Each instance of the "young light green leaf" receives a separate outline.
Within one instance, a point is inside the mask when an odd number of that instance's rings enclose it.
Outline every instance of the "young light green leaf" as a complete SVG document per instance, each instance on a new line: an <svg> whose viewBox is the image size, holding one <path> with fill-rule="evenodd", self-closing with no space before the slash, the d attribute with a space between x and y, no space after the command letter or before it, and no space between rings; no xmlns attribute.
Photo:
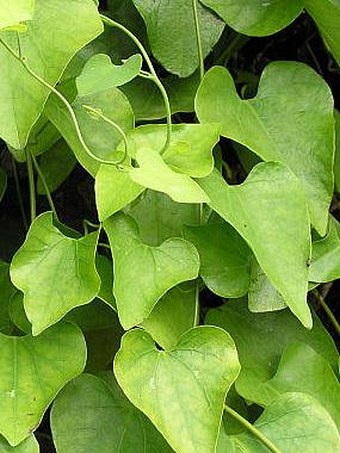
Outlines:
<svg viewBox="0 0 340 453"><path fill-rule="evenodd" d="M143 244L139 237L137 225L132 218L123 214L117 214L104 222L104 227L109 239L114 260L114 295L116 300L119 317L122 325L126 330L144 321L162 296L171 288L182 282L195 279L198 275L199 263L198 253L193 245L181 238L172 238L164 242L158 247L153 247Z"/></svg>
<svg viewBox="0 0 340 453"><path fill-rule="evenodd" d="M274 62L266 67L261 78L257 96L249 100L241 100L236 91L232 77L226 69L221 67L214 67L206 75L198 91L196 102L196 112L201 122L221 122L223 126L222 135L241 143L253 151L266 161L277 161L286 164L301 181L306 193L312 223L321 235L325 234L327 227L329 206L332 198L333 190L334 127L332 94L324 80L310 68L302 63L292 62Z"/></svg>
<svg viewBox="0 0 340 453"><path fill-rule="evenodd" d="M180 285L175 287L165 294L156 305L150 314L141 325L163 349L169 350L175 347L181 336L188 330L196 325L197 309L197 283L190 283L187 285Z"/></svg>
<svg viewBox="0 0 340 453"><path fill-rule="evenodd" d="M142 66L142 57L138 54L132 56L121 65L114 65L108 55L102 54L96 54L87 61L80 75L76 80L77 88L79 96L86 96L115 87L118 87L127 83L136 77L139 73Z"/></svg>
<svg viewBox="0 0 340 453"><path fill-rule="evenodd" d="M252 171L245 182L240 185L230 186L226 184L222 177L216 170L208 177L197 181L210 197L210 206L223 218L233 226L248 243L260 265L270 280L283 297L285 302L302 323L308 328L312 328L312 320L307 301L308 273L307 261L310 255L310 242L309 219L307 207L303 190L298 180L288 168L278 163L259 163Z"/></svg>
<svg viewBox="0 0 340 453"><path fill-rule="evenodd" d="M286 453L294 453L302 451L307 453L311 453L323 451L328 452L334 452L339 450L340 446L340 442L339 433L335 424L329 414L321 404L315 399L309 395L304 393L287 393L277 398L270 406L268 406L253 425L268 439L274 444L278 451ZM227 436L222 432L218 443L217 453L224 453L227 451L238 451L256 453L265 453L269 451L252 433L246 432L233 436Z"/></svg>
<svg viewBox="0 0 340 453"><path fill-rule="evenodd" d="M87 451L93 451L103 453L122 453L143 451L150 453L168 453L172 451L165 441L147 418L131 404L119 388L110 372L110 376L105 375L108 384L98 377L87 374L81 375L68 384L58 396L54 402L51 414L51 424L54 442L59 453L81 453Z"/></svg>
<svg viewBox="0 0 340 453"><path fill-rule="evenodd" d="M248 291L250 280L250 263L251 251L240 235L229 225L225 223L217 223L201 226L185 227L184 232L184 237L195 245L199 253L201 262L200 273L203 280L209 289L216 294L222 297L239 297L245 295Z"/></svg>
<svg viewBox="0 0 340 453"><path fill-rule="evenodd" d="M36 0L33 20L28 24L27 31L19 37L23 54L31 68L52 85L56 84L68 63L76 52L101 33L103 28L100 18L95 5L92 0L85 0L80 2L76 0ZM19 149L24 147L27 141L30 130L42 112L45 103L50 93L47 88L36 81L12 55L1 45L0 50L1 83L0 90L0 136L14 148ZM1 37L17 51L17 36L3 33Z"/></svg>
<svg viewBox="0 0 340 453"><path fill-rule="evenodd" d="M3 2L0 5L0 31L7 29L18 31L25 31L25 25L21 23L32 19L34 11L35 5L35 0L11 0L10 4Z"/></svg>
<svg viewBox="0 0 340 453"><path fill-rule="evenodd" d="M7 176L4 170L0 167L0 203L2 199L6 190L7 186Z"/></svg>
<svg viewBox="0 0 340 453"><path fill-rule="evenodd" d="M340 224L334 217L330 216L329 227L329 231L326 237L314 242L313 241L312 258L309 273L309 280L313 282L328 282L340 278Z"/></svg>
<svg viewBox="0 0 340 453"><path fill-rule="evenodd" d="M196 39L194 38L196 34L193 8L191 0L173 0L170 2L166 0L160 0L156 3L152 0L133 0L134 4L142 16L147 27L148 37L153 54L160 63L170 72L178 75L181 77L186 77L190 75L197 69L199 62ZM224 23L212 12L199 3L198 5L198 14L203 54L204 58L208 55L220 37L224 27Z"/></svg>
<svg viewBox="0 0 340 453"><path fill-rule="evenodd" d="M12 261L10 271L12 281L24 294L24 304L26 313L32 325L32 335L37 335L45 329L58 321L73 308L91 302L98 293L100 286L100 280L94 264L95 254L98 238L98 232L79 238L67 237L54 225L52 213L46 212L35 219L30 228L25 242L15 255Z"/></svg>
<svg viewBox="0 0 340 453"><path fill-rule="evenodd" d="M34 435L32 433L30 436L25 439L25 440L15 447L12 447L1 435L0 438L0 449L1 453L39 453L40 449L39 450L39 445Z"/></svg>
<svg viewBox="0 0 340 453"><path fill-rule="evenodd" d="M338 352L331 338L317 317L313 316L314 326L312 330L306 330L288 310L264 313L252 313L248 310L246 300L230 300L222 307L209 311L205 323L216 325L228 331L235 341L239 354L241 366L241 373L236 382L236 388L239 394L248 400L257 402L269 401L276 396L277 392L263 385L267 381L272 378L276 371L281 356L285 348L291 343L302 342L307 344L328 361L333 369L337 369Z"/></svg>
<svg viewBox="0 0 340 453"><path fill-rule="evenodd" d="M37 337L29 335L22 337L8 337L0 334L1 355L0 360L0 366L2 375L0 383L1 402L0 423L0 431L13 447L26 439L39 424L45 411L62 387L70 380L82 372L85 366L86 358L86 346L85 341L79 329L71 324L61 324L51 328Z"/></svg>
<svg viewBox="0 0 340 453"><path fill-rule="evenodd" d="M138 164L138 168L132 168L129 173L130 178L136 183L147 188L168 194L174 201L181 203L200 203L209 202L209 198L197 183L188 176L174 171L167 165L159 153L150 148L138 149L136 156L136 160Z"/></svg>
<svg viewBox="0 0 340 453"><path fill-rule="evenodd" d="M149 334L141 330L134 330L124 334L121 347L114 360L115 375L124 392L133 404L147 415L175 451L179 453L195 453L199 451L214 453L222 417L225 396L238 375L240 368L234 342L227 332L213 327L203 326L188 330L171 351L159 351Z"/></svg>

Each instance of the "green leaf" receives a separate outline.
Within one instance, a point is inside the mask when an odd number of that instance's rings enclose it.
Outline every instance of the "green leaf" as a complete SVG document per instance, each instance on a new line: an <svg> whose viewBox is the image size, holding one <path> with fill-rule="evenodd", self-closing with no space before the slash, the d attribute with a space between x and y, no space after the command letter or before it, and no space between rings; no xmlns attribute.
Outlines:
<svg viewBox="0 0 340 453"><path fill-rule="evenodd" d="M114 295L116 300L119 317L122 325L126 330L144 321L161 297L171 288L182 282L195 279L198 275L199 263L198 253L193 245L181 238L172 238L164 242L158 247L153 247L143 244L139 237L137 225L132 218L123 214L117 214L104 222L104 227L109 239L114 260Z"/></svg>
<svg viewBox="0 0 340 453"><path fill-rule="evenodd" d="M69 324L62 324L51 328L37 337L28 336L22 337L8 337L0 334L0 344L2 353L0 357L0 367L2 371L2 377L0 383L0 392L2 396L0 419L0 431L6 438L12 446L17 445L30 435L33 430L39 425L45 411L56 395L67 382L82 372L85 366L86 356L86 346L83 336L76 326Z"/></svg>
<svg viewBox="0 0 340 453"><path fill-rule="evenodd" d="M201 226L195 226L185 227L184 232L184 237L195 245L199 253L201 262L200 273L203 280L209 289L216 294L222 297L239 297L245 295L248 291L250 280L250 260L251 252L246 243L233 227L225 223L219 223Z"/></svg>
<svg viewBox="0 0 340 453"><path fill-rule="evenodd" d="M340 278L340 224L334 217L330 216L329 227L329 231L326 237L313 242L312 257L309 273L309 280L313 282L328 282Z"/></svg>
<svg viewBox="0 0 340 453"><path fill-rule="evenodd" d="M76 160L72 152L67 144L64 140L60 140L45 153L41 157L39 161L39 166L43 174L48 187L51 192L55 191L66 180L73 170L76 164ZM37 179L37 192L41 195L46 194L45 189L40 178Z"/></svg>
<svg viewBox="0 0 340 453"><path fill-rule="evenodd" d="M301 181L306 192L312 223L321 235L325 234L327 227L329 206L332 198L333 190L334 127L332 94L324 80L306 65L295 62L275 62L268 65L261 76L257 96L249 100L242 100L237 94L232 77L226 69L221 67L214 67L206 75L198 91L196 102L196 112L201 122L221 122L223 126L222 134L246 146L266 161L278 161L287 165Z"/></svg>
<svg viewBox="0 0 340 453"><path fill-rule="evenodd" d="M14 294L16 290L12 283L10 279L9 272L9 266L7 263L0 261L0 332L7 333L8 329L11 324L11 322L8 311L11 299Z"/></svg>
<svg viewBox="0 0 340 453"><path fill-rule="evenodd" d="M209 202L209 198L196 182L188 176L174 171L167 165L159 153L149 148L146 148L137 150L136 159L139 168L132 168L129 173L130 178L136 183L150 189L168 194L174 201L181 203L200 203ZM180 147L179 152L183 151ZM187 153L187 149L183 152Z"/></svg>
<svg viewBox="0 0 340 453"><path fill-rule="evenodd" d="M2 199L6 190L7 186L7 175L4 170L0 167L0 203Z"/></svg>
<svg viewBox="0 0 340 453"><path fill-rule="evenodd" d="M18 31L22 31L23 25L25 31L25 25L20 23L33 19L32 18L34 11L35 4L35 0L12 0L10 4L1 3L0 8L0 30L9 29Z"/></svg>
<svg viewBox="0 0 340 453"><path fill-rule="evenodd" d="M336 425L340 427L340 385L337 377L328 363L325 358L318 354L310 347L306 344L302 343L295 343L287 346L283 353L277 370L273 378L263 384L280 394L291 392L301 392L309 394L320 402L333 418ZM263 399L262 404L267 404L270 402ZM259 398L261 398L261 393L259 390Z"/></svg>
<svg viewBox="0 0 340 453"><path fill-rule="evenodd" d="M201 451L208 453L214 453L222 417L225 395L236 378L240 369L235 346L232 339L227 332L213 327L203 326L188 330L180 339L176 347L170 351L158 351L151 337L146 332L139 330L130 331L123 336L121 348L114 359L115 375L124 392L133 404L148 416L176 452L191 453Z"/></svg>
<svg viewBox="0 0 340 453"><path fill-rule="evenodd" d="M96 266L101 282L100 289L97 297L107 304L116 311L116 303L113 294L112 290L113 286L113 275L112 262L107 258L103 255L97 254L96 259Z"/></svg>
<svg viewBox="0 0 340 453"><path fill-rule="evenodd" d="M39 445L36 439L32 433L30 436L25 439L25 440L15 447L10 446L6 440L1 436L0 437L0 449L1 453L39 453Z"/></svg>
<svg viewBox="0 0 340 453"><path fill-rule="evenodd" d="M192 2L191 0L173 0L170 2L166 0L160 0L156 3L152 0L133 0L134 4L142 16L147 27L148 38L150 43L153 54L160 63L170 72L178 75L181 77L186 77L193 73L199 65L194 17ZM198 3L198 11L199 23L203 54L204 58L208 55L220 37L224 27L224 23L208 9Z"/></svg>
<svg viewBox="0 0 340 453"><path fill-rule="evenodd" d="M98 12L92 0L85 0L80 2L76 0L36 0L33 20L28 24L26 33L20 36L20 41L23 54L31 68L52 85L57 83L68 63L77 51L101 33L103 28ZM49 95L48 89L36 81L24 68L4 47L0 46L1 85L0 90L0 136L14 148L24 148L27 141L30 130L42 112L44 105ZM1 37L17 51L17 35L8 33L1 33Z"/></svg>
<svg viewBox="0 0 340 453"><path fill-rule="evenodd" d="M337 428L329 414L319 402L309 395L302 393L288 393L279 397L269 406L265 410L253 425L272 442L277 447L278 451L286 453L295 453L298 451L303 451L307 453L313 453L316 451L334 452L339 450L340 446L339 434ZM223 432L218 444L217 453L223 453L227 451L238 451L256 453L265 453L269 451L262 443L249 432L247 432L233 436L226 436Z"/></svg>
<svg viewBox="0 0 340 453"><path fill-rule="evenodd" d="M176 286L163 296L155 306L150 314L141 325L163 349L169 350L175 347L181 336L188 330L196 325L197 309L197 284L191 283L192 284Z"/></svg>
<svg viewBox="0 0 340 453"><path fill-rule="evenodd" d="M208 177L197 181L210 197L210 206L223 218L233 226L249 245L260 265L272 283L283 297L285 302L306 328L312 328L312 320L307 301L308 273L307 261L310 255L310 241L309 218L303 190L298 180L288 168L278 163L260 163L253 169L244 183L240 185L230 186L226 184L222 177L216 170Z"/></svg>
<svg viewBox="0 0 340 453"><path fill-rule="evenodd" d="M255 314L248 311L246 300L230 300L222 307L209 311L205 323L216 325L228 331L235 341L238 350L241 367L241 373L236 382L236 388L239 394L248 400L258 402L256 401L270 400L278 394L262 384L274 376L284 349L292 343L301 342L306 343L329 362L333 369L337 369L338 353L331 338L317 317L313 315L314 327L310 331L306 330L288 310Z"/></svg>
<svg viewBox="0 0 340 453"><path fill-rule="evenodd" d="M335 184L335 188L338 193L340 193L340 113L338 110L334 110L335 121L336 143L336 150L335 155L334 170Z"/></svg>
<svg viewBox="0 0 340 453"><path fill-rule="evenodd" d="M92 451L104 453L122 453L144 451L150 453L168 453L172 451L163 438L152 425L150 421L130 403L121 391L110 373L107 377L108 383L97 377L87 374L83 374L68 384L58 396L54 402L51 414L51 424L53 437L58 453L67 453L71 451L75 453L81 453L87 451Z"/></svg>
<svg viewBox="0 0 340 453"><path fill-rule="evenodd" d="M142 57L138 54L132 56L121 65L114 65L108 55L102 54L97 54L90 58L86 63L80 75L76 81L79 96L86 96L115 87L118 87L127 83L136 77L139 73L142 66Z"/></svg>
<svg viewBox="0 0 340 453"><path fill-rule="evenodd" d="M78 239L66 236L53 224L53 213L47 212L36 218L30 228L25 242L15 255L12 261L10 270L12 281L24 294L24 304L26 313L32 325L32 335L37 335L45 329L58 321L68 312L75 307L89 303L98 293L100 285L100 280L94 264L95 254L98 238L98 231Z"/></svg>

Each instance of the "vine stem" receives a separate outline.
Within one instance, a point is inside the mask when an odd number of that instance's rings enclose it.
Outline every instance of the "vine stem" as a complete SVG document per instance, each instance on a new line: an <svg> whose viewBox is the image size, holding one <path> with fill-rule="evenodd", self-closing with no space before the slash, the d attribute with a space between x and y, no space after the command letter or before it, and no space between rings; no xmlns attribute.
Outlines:
<svg viewBox="0 0 340 453"><path fill-rule="evenodd" d="M204 61L202 45L200 30L200 27L198 13L198 7L197 0L192 0L192 3L194 18L196 36L197 46L199 64L200 78L201 82L202 81L205 71L204 65Z"/></svg>
<svg viewBox="0 0 340 453"><path fill-rule="evenodd" d="M146 50L143 45L137 37L129 30L123 25L106 16L101 14L100 16L103 22L108 25L121 31L129 37L133 41L140 51L145 61L148 66L150 73L147 73L141 70L140 77L147 78L153 81L159 89L163 99L165 105L167 121L167 134L166 141L161 152L162 155L168 147L170 143L171 139L172 127L171 108L169 98L164 86L158 76L155 70L152 62Z"/></svg>
<svg viewBox="0 0 340 453"><path fill-rule="evenodd" d="M25 58L16 53L1 37L0 42L7 50L25 69L34 79L50 91L56 95L65 106L67 110L71 117L74 126L76 131L77 136L81 144L88 155L95 160L101 163L106 164L113 165L117 165L122 162L115 162L107 160L100 158L93 153L88 147L82 135L78 121L72 107L65 97L54 87L37 74L28 64Z"/></svg>
<svg viewBox="0 0 340 453"><path fill-rule="evenodd" d="M312 292L320 305L323 309L327 315L329 319L333 325L338 335L340 336L340 326L336 318L333 313L328 306L323 296L315 289Z"/></svg>
<svg viewBox="0 0 340 453"><path fill-rule="evenodd" d="M31 153L31 158L34 166L39 177L43 185L45 192L50 208L52 211L55 217L58 218L57 212L54 203L47 183L43 173L34 155L32 154Z"/></svg>
<svg viewBox="0 0 340 453"><path fill-rule="evenodd" d="M273 453L281 453L279 449L262 433L253 425L250 423L238 413L235 411L230 407L226 405L225 404L224 408L227 413L233 417L241 424L250 432L264 445Z"/></svg>
<svg viewBox="0 0 340 453"><path fill-rule="evenodd" d="M31 223L35 220L36 216L36 196L35 189L34 172L32 162L32 156L30 152L26 149L25 150L26 157L26 161L28 176L29 185L30 203L30 209Z"/></svg>

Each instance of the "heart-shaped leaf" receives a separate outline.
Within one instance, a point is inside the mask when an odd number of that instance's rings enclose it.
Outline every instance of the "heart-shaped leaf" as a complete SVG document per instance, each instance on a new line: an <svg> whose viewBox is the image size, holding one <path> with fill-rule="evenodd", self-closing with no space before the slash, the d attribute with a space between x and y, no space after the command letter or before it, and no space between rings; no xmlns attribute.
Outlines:
<svg viewBox="0 0 340 453"><path fill-rule="evenodd" d="M181 337L176 347L170 351L159 351L149 334L138 329L126 333L123 338L121 347L114 360L115 375L124 392L133 404L148 416L176 452L181 453L195 453L199 451L214 453L222 417L225 396L238 374L240 369L235 346L229 334L221 329L205 326L191 329Z"/></svg>
<svg viewBox="0 0 340 453"><path fill-rule="evenodd" d="M306 193L312 223L322 236L326 233L328 218L328 211L333 192L334 127L332 93L322 78L306 65L295 62L274 62L267 66L262 75L259 85L257 96L249 100L241 100L236 91L232 77L226 69L221 67L214 67L206 75L198 91L196 102L196 111L201 122L222 122L222 134L246 146L266 161L277 161L286 164L301 181Z"/></svg>
<svg viewBox="0 0 340 453"><path fill-rule="evenodd" d="M76 80L78 93L79 96L86 96L115 87L118 87L130 81L138 75L142 66L142 59L141 55L134 55L125 61L123 65L114 65L108 55L102 54L96 54L87 61L80 75Z"/></svg>
<svg viewBox="0 0 340 453"><path fill-rule="evenodd" d="M222 177L216 170L208 177L197 181L210 197L210 206L222 217L233 226L248 243L260 265L270 280L283 297L285 302L294 313L306 327L311 328L312 322L310 311L307 302L308 272L308 261L310 254L310 241L309 218L303 190L298 180L288 168L278 163L259 163L252 171L245 182L240 185L230 186L226 184Z"/></svg>
<svg viewBox="0 0 340 453"><path fill-rule="evenodd" d="M101 33L103 28L100 18L93 0L36 0L33 20L27 24L27 32L20 36L21 49L30 67L53 86L60 78L65 68L76 52ZM47 88L36 81L23 67L4 47L0 46L1 85L0 90L0 136L14 148L24 148L31 128L38 118L50 93ZM17 36L13 34L3 34L2 38L17 51ZM8 6L4 6L7 11Z"/></svg>
<svg viewBox="0 0 340 453"><path fill-rule="evenodd" d="M163 243L158 247L153 247L143 244L139 237L137 225L131 217L121 214L117 214L104 222L104 227L109 238L114 260L114 293L116 300L119 317L123 328L128 329L140 323L145 319L162 296L171 288L182 282L194 279L198 276L199 262L198 253L193 245L181 238L171 238Z"/></svg>
<svg viewBox="0 0 340 453"><path fill-rule="evenodd" d="M0 420L0 431L13 446L17 445L25 439L39 424L45 411L62 387L70 380L82 372L85 366L86 358L86 346L85 341L79 329L71 324L62 324L51 328L37 337L29 335L22 337L8 337L0 334L1 355L0 360L0 367L2 376L0 382L1 405Z"/></svg>
<svg viewBox="0 0 340 453"><path fill-rule="evenodd" d="M330 363L333 369L337 369L338 353L333 341L316 316L313 317L314 327L310 331L306 330L288 310L255 314L248 311L246 300L230 300L222 307L209 311L205 323L219 326L230 332L237 346L241 365L241 373L236 382L236 388L239 394L250 401L270 401L278 394L262 384L272 378L275 373L284 349L291 343L302 342L310 346Z"/></svg>
<svg viewBox="0 0 340 453"><path fill-rule="evenodd" d="M32 325L32 335L37 335L45 329L58 321L73 308L91 302L98 293L100 286L100 279L95 267L95 254L98 238L98 232L92 233L84 237L78 238L66 236L54 225L52 213L46 212L35 219L30 228L25 242L15 255L12 261L10 270L12 282L24 293L24 300L25 310Z"/></svg>
<svg viewBox="0 0 340 453"><path fill-rule="evenodd" d="M218 223L203 226L185 227L184 232L184 237L194 244L199 252L201 264L200 270L200 274L205 283L210 290L222 297L239 297L245 295L248 291L250 280L250 262L251 252L246 243L233 227L225 223Z"/></svg>
<svg viewBox="0 0 340 453"><path fill-rule="evenodd" d="M99 378L88 374L81 375L68 384L58 396L54 402L51 414L51 422L53 437L58 453L94 451L103 453L122 452L137 452L142 450L149 453L168 453L172 451L165 441L148 419L129 402L111 375L105 375L106 382Z"/></svg>
<svg viewBox="0 0 340 453"><path fill-rule="evenodd" d="M0 6L0 30L7 29L18 31L25 30L25 25L21 23L26 21L31 20L34 12L35 0L12 0L10 4L2 3Z"/></svg>
<svg viewBox="0 0 340 453"><path fill-rule="evenodd" d="M199 64L199 59L196 40L194 37L196 33L193 8L191 0L160 0L156 3L152 0L133 0L133 2L143 18L147 27L148 37L152 50L153 54L168 71L183 77L187 77L195 71ZM204 57L208 55L218 40L224 28L224 23L212 12L198 3L198 15L202 48Z"/></svg>
<svg viewBox="0 0 340 453"><path fill-rule="evenodd" d="M6 440L1 435L0 438L0 449L1 453L39 453L40 449L39 450L39 445L36 439L32 433L30 436L25 439L25 440L15 447L10 446Z"/></svg>

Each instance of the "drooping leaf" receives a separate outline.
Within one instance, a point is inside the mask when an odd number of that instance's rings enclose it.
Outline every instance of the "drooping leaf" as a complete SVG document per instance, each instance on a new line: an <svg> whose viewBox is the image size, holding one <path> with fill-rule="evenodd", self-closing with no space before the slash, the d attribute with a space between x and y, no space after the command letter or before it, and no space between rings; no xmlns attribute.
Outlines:
<svg viewBox="0 0 340 453"><path fill-rule="evenodd" d="M340 224L334 217L330 216L329 227L329 232L325 237L313 243L311 264L309 271L309 277L310 281L319 283L320 282L328 282L340 278Z"/></svg>
<svg viewBox="0 0 340 453"><path fill-rule="evenodd" d="M32 433L30 436L25 439L25 440L15 447L13 447L6 441L4 437L0 436L0 449L1 453L39 453L39 445L34 435Z"/></svg>
<svg viewBox="0 0 340 453"><path fill-rule="evenodd" d="M155 306L150 314L141 325L163 349L169 350L175 346L179 340L182 334L196 325L197 321L197 284L191 283L185 286L183 285L176 286L163 296Z"/></svg>
<svg viewBox="0 0 340 453"><path fill-rule="evenodd" d="M48 212L41 215L32 223L25 242L13 258L10 270L12 282L24 293L24 304L26 313L32 325L32 335L37 335L45 329L58 321L73 308L89 303L98 293L100 285L100 280L94 264L95 254L98 238L98 232L79 238L70 237L65 235L54 225L52 213Z"/></svg>
<svg viewBox="0 0 340 453"><path fill-rule="evenodd" d="M2 199L6 190L7 186L7 176L4 170L0 167L0 203Z"/></svg>
<svg viewBox="0 0 340 453"><path fill-rule="evenodd" d="M182 336L175 348L170 351L159 351L149 334L140 330L133 330L124 335L121 347L114 360L115 375L124 392L133 404L148 416L176 452L181 453L193 453L199 451L214 453L222 417L225 395L236 378L240 369L235 346L232 339L226 331L212 327L204 326L191 329Z"/></svg>
<svg viewBox="0 0 340 453"><path fill-rule="evenodd" d="M262 385L274 376L284 349L291 343L302 342L307 344L328 361L333 369L337 368L338 353L331 338L317 317L313 315L314 327L310 331L306 330L288 310L255 314L248 311L246 300L230 300L223 307L208 311L205 323L216 325L228 331L235 341L238 350L241 367L241 373L236 382L236 389L243 397L251 401L271 400L277 393Z"/></svg>
<svg viewBox="0 0 340 453"><path fill-rule="evenodd" d="M181 77L186 77L192 74L197 68L199 64L194 17L193 8L191 0L173 0L169 2L166 0L161 0L156 3L152 0L133 0L134 4L144 19L147 29L148 37L153 54L164 67L170 72L178 75ZM198 13L202 47L204 58L208 55L218 40L224 28L224 23L212 12L199 3L198 5Z"/></svg>
<svg viewBox="0 0 340 453"><path fill-rule="evenodd" d="M6 263L0 260L0 332L7 333L8 328L11 324L9 313L9 307L11 299L14 294L16 290L12 283L10 279L9 272L9 265Z"/></svg>
<svg viewBox="0 0 340 453"><path fill-rule="evenodd" d="M56 84L66 66L76 52L102 32L103 27L95 5L92 0L85 0L80 2L76 0L35 0L34 19L27 24L27 32L20 35L20 41L23 54L31 68L52 85ZM14 148L20 149L24 147L28 138L29 132L41 113L49 93L48 89L36 81L23 67L2 45L0 51L1 80L0 93L1 104L0 113L0 136ZM4 32L0 36L17 51L17 35ZM7 11L8 6L3 4Z"/></svg>
<svg viewBox="0 0 340 453"><path fill-rule="evenodd" d="M132 218L123 214L117 214L104 222L104 227L109 239L114 260L114 295L116 300L119 318L123 327L128 329L144 321L158 301L171 288L182 282L195 279L198 275L199 263L198 253L193 245L181 238L172 238L164 242L158 247L153 247L143 244L139 237L137 225Z"/></svg>
<svg viewBox="0 0 340 453"><path fill-rule="evenodd" d="M310 255L310 237L308 212L302 187L298 180L288 168L278 163L259 163L252 171L244 183L240 185L230 186L226 184L222 177L216 170L208 177L197 181L210 197L210 206L223 218L233 226L248 243L260 265L277 290L281 293L287 305L306 327L312 328L312 321L310 312L307 302L308 270L307 261Z"/></svg>
<svg viewBox="0 0 340 453"><path fill-rule="evenodd" d="M303 451L307 453L312 453L316 451L325 451L329 452L338 451L340 447L340 442L339 433L335 424L329 414L319 402L308 394L302 393L288 393L279 397L269 406L264 411L253 425L272 442L279 451L286 453L294 453L298 451ZM254 435L248 432L233 436L227 436L222 432L218 443L217 453L224 453L227 451L238 451L256 453L265 453L269 451Z"/></svg>
<svg viewBox="0 0 340 453"><path fill-rule="evenodd" d="M94 94L100 91L111 89L113 87L118 87L127 83L133 79L139 74L142 64L142 57L138 54L132 56L121 65L114 65L108 55L102 54L97 54L90 58L86 63L80 75L76 80L78 93L79 96L86 96Z"/></svg>
<svg viewBox="0 0 340 453"><path fill-rule="evenodd" d="M34 12L35 0L12 0L10 4L2 3L0 6L0 30L9 29L15 31L25 31L25 24L21 23L26 21L31 20Z"/></svg>
<svg viewBox="0 0 340 453"><path fill-rule="evenodd" d="M86 451L97 451L103 453L109 453L113 452L122 453L143 451L149 453L168 453L172 451L165 441L147 418L131 404L119 388L110 372L110 375L106 375L109 385L98 377L88 374L83 374L68 384L58 396L54 402L51 414L51 422L53 437L58 453L65 453L71 451L75 453L80 453Z"/></svg>
<svg viewBox="0 0 340 453"><path fill-rule="evenodd" d="M322 78L306 65L295 62L274 62L267 66L261 77L257 96L249 100L241 100L236 91L232 77L226 69L221 67L214 67L206 75L198 91L196 102L196 111L201 122L221 122L223 126L222 135L241 143L253 151L266 161L278 161L287 165L301 181L306 192L312 223L322 236L326 233L328 218L328 211L333 192L333 181L332 170L334 154L334 127L332 95L329 88Z"/></svg>
<svg viewBox="0 0 340 453"><path fill-rule="evenodd" d="M61 324L52 327L37 337L29 335L22 337L11 337L0 335L0 341L2 353L0 357L1 371L0 390L1 396L0 431L12 446L19 445L39 424L45 411L62 387L70 380L82 372L85 366L86 356L86 348L84 339L78 328L71 324Z"/></svg>
<svg viewBox="0 0 340 453"><path fill-rule="evenodd" d="M207 287L216 294L222 297L239 297L245 295L248 291L250 280L250 262L251 252L246 243L233 227L225 223L217 223L208 225L188 227L184 228L184 237L194 244L199 252L201 264L200 270L200 274Z"/></svg>

